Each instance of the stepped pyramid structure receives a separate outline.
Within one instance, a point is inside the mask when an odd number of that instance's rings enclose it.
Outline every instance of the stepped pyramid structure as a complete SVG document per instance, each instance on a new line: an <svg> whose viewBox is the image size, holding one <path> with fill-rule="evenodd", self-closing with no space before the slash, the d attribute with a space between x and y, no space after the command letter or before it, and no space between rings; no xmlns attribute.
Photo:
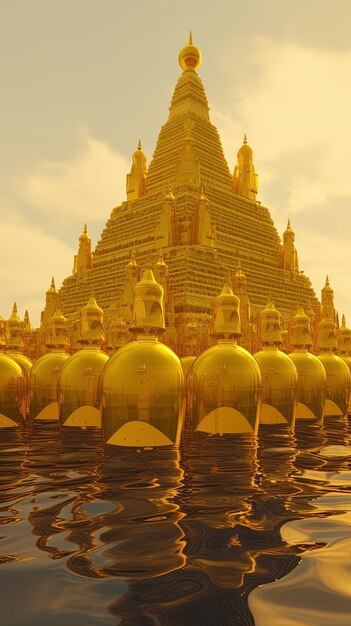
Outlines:
<svg viewBox="0 0 351 626"><path fill-rule="evenodd" d="M205 347L213 298L220 292L225 281L235 287L235 277L239 269L240 277L244 276L246 297L250 304L247 309L252 317L265 305L268 293L283 316L292 318L298 305L319 313L320 307L310 281L299 269L293 231L289 222L282 243L273 223L269 210L257 201L257 178L253 162L253 153L245 136L233 174L229 171L217 129L210 122L208 101L202 82L197 72L201 62L201 52L193 45L191 35L188 43L178 55L182 71L174 91L166 123L162 126L149 168L140 142L133 156L131 170L128 174L126 200L113 209L94 252L86 226L80 238L72 275L64 280L58 295L66 316L73 321L93 290L97 301L104 310L107 321L119 312L122 322L129 324L133 301L133 288L145 267L152 266L156 279L164 286L168 343L173 347L190 322L198 325L199 348Z"/></svg>

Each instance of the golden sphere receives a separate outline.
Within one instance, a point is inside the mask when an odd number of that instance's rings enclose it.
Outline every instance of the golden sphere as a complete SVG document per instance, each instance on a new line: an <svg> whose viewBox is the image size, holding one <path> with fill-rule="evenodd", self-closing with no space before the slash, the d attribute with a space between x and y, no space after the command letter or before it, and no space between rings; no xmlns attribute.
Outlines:
<svg viewBox="0 0 351 626"><path fill-rule="evenodd" d="M178 57L179 63L181 67L184 71L187 70L191 70L196 71L200 67L202 60L202 56L198 48L191 44L189 44L184 47L181 50Z"/></svg>

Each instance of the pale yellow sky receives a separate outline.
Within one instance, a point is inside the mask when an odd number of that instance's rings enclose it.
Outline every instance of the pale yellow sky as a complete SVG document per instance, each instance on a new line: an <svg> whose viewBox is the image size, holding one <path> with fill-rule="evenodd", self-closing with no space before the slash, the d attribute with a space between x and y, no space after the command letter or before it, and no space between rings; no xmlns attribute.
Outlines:
<svg viewBox="0 0 351 626"><path fill-rule="evenodd" d="M351 263L349 251L351 193L348 188L351 136L350 104L351 98L351 43L349 35L351 4L346 0L337 0L332 4L323 0L251 0L247 2L166 2L162 0L133 3L113 0L1 1L0 64L2 90L0 158L0 211L1 243L0 314L7 318L16 299L21 318L28 307L32 322L37 326L52 274L58 286L71 271L77 240L86 220L95 244L113 206L125 200L125 178L139 135L150 161L160 127L165 121L172 92L180 70L176 59L191 26L196 44L202 51L203 63L199 71L210 102L212 120L218 128L231 170L243 135L247 131L259 177L259 199L269 207L279 233L283 231L289 216L295 231L301 267L310 278L318 296L327 272L336 295L336 305L351 326Z"/></svg>

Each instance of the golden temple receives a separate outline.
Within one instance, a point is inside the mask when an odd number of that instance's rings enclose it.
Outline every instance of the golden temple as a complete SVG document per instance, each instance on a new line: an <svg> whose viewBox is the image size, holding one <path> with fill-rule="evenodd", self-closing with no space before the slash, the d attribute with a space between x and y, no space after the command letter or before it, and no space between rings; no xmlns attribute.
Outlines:
<svg viewBox="0 0 351 626"><path fill-rule="evenodd" d="M39 329L32 328L27 310L22 323L15 304L10 319L0 321L0 426L17 425L28 413L31 420L54 419L66 426L103 426L105 440L116 445L170 445L179 443L187 399L190 419L193 429L209 433L256 433L259 423L283 423L293 428L295 419L322 419L323 415L345 415L350 406L351 334L343 317L341 328L328 275L319 302L307 276L299 268L294 232L289 220L281 241L268 209L257 200L258 180L246 134L231 175L217 130L210 121L208 101L198 71L202 58L190 35L189 42L179 53L180 75L173 94L166 123L162 126L149 167L139 140L126 181L126 199L112 211L94 251L86 224L80 237L72 271L57 292L54 277L47 292Z"/></svg>
<svg viewBox="0 0 351 626"><path fill-rule="evenodd" d="M319 316L320 307L310 281L299 269L293 231L289 223L281 242L268 209L257 200L257 177L253 162L253 153L245 136L232 174L224 155L217 129L211 123L207 98L198 70L201 63L201 54L193 44L190 34L189 43L179 52L179 61L182 71L172 97L167 121L161 128L154 153L149 166L139 140L126 181L126 200L113 209L94 251L86 225L79 239L78 252L74 259L72 275L65 279L59 293L61 305L68 319L72 321L78 317L78 311L88 300L92 286L98 303L104 310L108 336L108 324L118 311L123 322L129 325L133 301L133 288L146 266L152 264L156 279L164 286L167 331L164 340L179 353L184 353L183 338L189 322L197 325L197 350L205 347L212 301L227 279L236 291L237 283L250 306L242 307L241 318L244 335L243 345L250 347L249 327L255 315L265 304L268 292L285 319L294 315L298 304ZM51 285L42 319L43 323L53 312L51 305L53 292Z"/></svg>

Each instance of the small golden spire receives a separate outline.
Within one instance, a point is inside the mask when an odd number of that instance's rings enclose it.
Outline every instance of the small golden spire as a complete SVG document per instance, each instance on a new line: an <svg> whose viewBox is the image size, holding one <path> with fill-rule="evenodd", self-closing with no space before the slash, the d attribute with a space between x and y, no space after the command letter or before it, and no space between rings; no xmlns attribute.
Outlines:
<svg viewBox="0 0 351 626"><path fill-rule="evenodd" d="M247 136L245 132L244 135L243 144L247 144L248 143L247 138Z"/></svg>
<svg viewBox="0 0 351 626"><path fill-rule="evenodd" d="M326 277L325 286L330 286L329 283L329 279L328 274Z"/></svg>
<svg viewBox="0 0 351 626"><path fill-rule="evenodd" d="M342 327L346 327L346 321L344 313L342 316L342 321L341 325Z"/></svg>
<svg viewBox="0 0 351 626"><path fill-rule="evenodd" d="M12 310L12 313L11 318L12 316L13 315L15 315L13 314L17 315L17 306L16 302L14 302Z"/></svg>
<svg viewBox="0 0 351 626"><path fill-rule="evenodd" d="M227 339L236 338L241 336L240 314L240 300L233 292L228 283L223 286L222 293L213 300L213 321L214 335L219 339Z"/></svg>
<svg viewBox="0 0 351 626"><path fill-rule="evenodd" d="M202 57L200 52L198 48L193 45L192 34L190 30L189 40L187 45L181 49L178 57L179 63L184 72L189 70L196 71L200 66L202 61Z"/></svg>
<svg viewBox="0 0 351 626"><path fill-rule="evenodd" d="M163 287L156 282L152 269L148 266L144 272L141 280L134 286L134 299L133 318L131 327L131 331L136 333L156 335L165 331L165 323L163 305Z"/></svg>

